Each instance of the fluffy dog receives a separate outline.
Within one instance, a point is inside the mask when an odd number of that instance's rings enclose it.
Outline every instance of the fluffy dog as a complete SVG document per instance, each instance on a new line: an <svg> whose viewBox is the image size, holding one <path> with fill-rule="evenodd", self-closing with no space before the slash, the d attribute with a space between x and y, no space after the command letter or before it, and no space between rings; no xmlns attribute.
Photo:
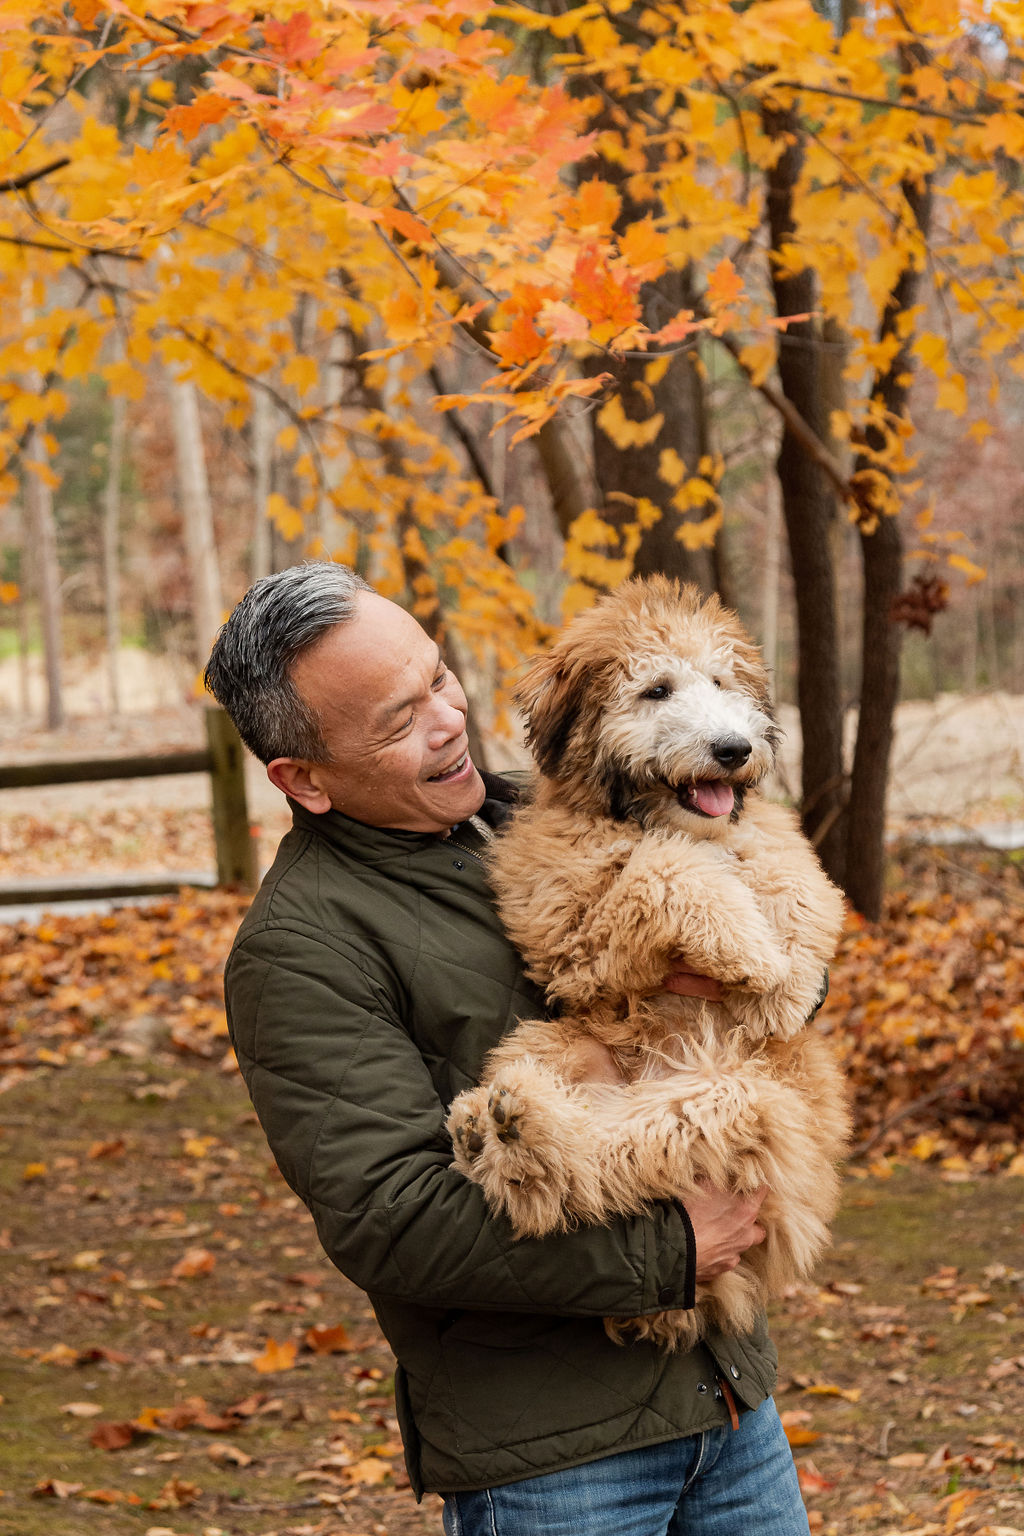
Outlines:
<svg viewBox="0 0 1024 1536"><path fill-rule="evenodd" d="M483 1085L457 1097L448 1120L457 1165L524 1236L640 1211L653 1201L681 1199L702 1179L737 1193L769 1188L760 1216L767 1240L746 1253L737 1269L699 1286L696 1308L605 1322L611 1335L649 1337L670 1348L691 1346L712 1322L730 1332L748 1332L765 1300L808 1271L825 1244L839 1189L835 1167L849 1131L843 1083L821 1033L807 1027L842 923L842 902L790 811L761 798L756 788L773 764L778 741L762 659L733 614L695 590L655 577L631 581L570 623L550 652L533 663L519 691L539 772L533 796L493 845L490 872L504 923L534 979L545 986L556 1017L522 1023L487 1057ZM712 1003L658 990L681 956L688 968L721 980L724 1000ZM593 1081L597 1059L615 1067L622 1082Z"/></svg>

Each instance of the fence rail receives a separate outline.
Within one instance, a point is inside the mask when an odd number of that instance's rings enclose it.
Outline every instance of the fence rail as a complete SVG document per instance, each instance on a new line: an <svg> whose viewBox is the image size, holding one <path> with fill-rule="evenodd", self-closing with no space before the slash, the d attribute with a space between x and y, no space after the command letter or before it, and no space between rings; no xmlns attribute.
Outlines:
<svg viewBox="0 0 1024 1536"><path fill-rule="evenodd" d="M206 750L155 755L58 761L0 766L0 790L63 784L200 773L211 776L211 804L217 860L216 884L254 890L257 883L256 851L249 820L244 773L244 749L231 721L221 709L205 709ZM0 905L92 897L159 894L175 890L186 884L215 884L212 876L113 875L23 882L0 888Z"/></svg>

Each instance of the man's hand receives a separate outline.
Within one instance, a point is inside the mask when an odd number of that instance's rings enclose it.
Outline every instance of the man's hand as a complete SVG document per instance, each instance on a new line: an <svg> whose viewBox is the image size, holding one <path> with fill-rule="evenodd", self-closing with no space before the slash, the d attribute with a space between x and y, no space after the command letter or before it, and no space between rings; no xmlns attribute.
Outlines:
<svg viewBox="0 0 1024 1536"><path fill-rule="evenodd" d="M694 971L681 959L673 963L673 968L662 983L662 990L685 996L702 998L711 1001L720 1001L722 997L722 986L718 980Z"/></svg>
<svg viewBox="0 0 1024 1536"><path fill-rule="evenodd" d="M765 1231L757 1222L757 1215L768 1191L765 1186L752 1195L742 1196L727 1194L704 1182L694 1191L685 1196L684 1204L693 1228L696 1248L696 1280L705 1281L735 1269L746 1250L764 1241Z"/></svg>

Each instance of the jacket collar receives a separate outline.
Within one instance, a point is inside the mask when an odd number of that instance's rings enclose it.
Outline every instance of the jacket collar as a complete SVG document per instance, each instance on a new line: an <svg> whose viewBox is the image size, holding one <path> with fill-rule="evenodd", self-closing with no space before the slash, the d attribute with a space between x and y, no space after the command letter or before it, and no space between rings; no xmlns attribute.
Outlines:
<svg viewBox="0 0 1024 1536"><path fill-rule="evenodd" d="M407 856L414 852L444 844L445 840L438 835L373 827L357 821L334 809L324 813L313 813L289 797L288 801L296 828L313 833L364 861L379 862ZM519 799L519 785L511 778L481 770L486 798L479 814L491 825L498 826L507 818L510 809Z"/></svg>

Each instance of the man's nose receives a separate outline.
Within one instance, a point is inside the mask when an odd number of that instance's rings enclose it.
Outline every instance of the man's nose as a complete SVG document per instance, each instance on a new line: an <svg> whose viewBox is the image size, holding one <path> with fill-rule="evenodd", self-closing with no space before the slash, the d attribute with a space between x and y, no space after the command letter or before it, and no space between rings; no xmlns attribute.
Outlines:
<svg viewBox="0 0 1024 1536"><path fill-rule="evenodd" d="M464 732L467 708L464 698L461 694L459 698L442 698L437 700L436 712L431 724L431 747L439 747Z"/></svg>

